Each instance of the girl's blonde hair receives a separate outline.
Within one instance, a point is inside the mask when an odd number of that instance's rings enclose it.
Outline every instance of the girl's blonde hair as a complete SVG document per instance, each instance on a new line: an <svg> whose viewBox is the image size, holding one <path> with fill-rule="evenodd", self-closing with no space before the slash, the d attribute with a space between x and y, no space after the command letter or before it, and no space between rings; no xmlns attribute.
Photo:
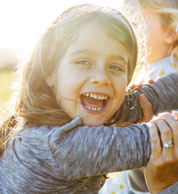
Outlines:
<svg viewBox="0 0 178 194"><path fill-rule="evenodd" d="M82 27L89 22L97 22L97 25L101 25L106 32L110 37L124 45L131 54L130 60L128 66L128 80L131 79L137 60L137 44L135 36L131 27L127 20L117 11L113 9L100 7L88 4L85 5L75 6L67 10L56 19L42 36L36 46L30 59L20 67L18 73L20 77L14 98L13 103L8 111L1 120L0 131L0 155L3 152L10 138L18 133L26 125L49 125L53 126L57 125L60 126L65 124L72 119L61 109L56 101L55 92L54 88L49 86L46 81L48 76L57 71L58 66L67 49L78 37L79 32Z"/></svg>
<svg viewBox="0 0 178 194"><path fill-rule="evenodd" d="M178 0L138 0L138 1L141 6L142 7L146 9L156 13L159 15L161 23L163 28L172 27L174 31L174 33L178 35L177 31L176 31L178 28ZM172 58L172 62L174 62L175 58L178 62L178 39L173 45L173 46L169 54Z"/></svg>
<svg viewBox="0 0 178 194"><path fill-rule="evenodd" d="M144 45L145 40L147 37L147 35L144 30L145 21L144 15L139 10L140 7L147 10L157 13L160 18L160 21L162 25L163 29L171 26L174 32L178 37L178 0L125 0L123 5L124 5L126 12L126 14L130 22L131 23L135 25L136 23L136 29L138 29L138 32L136 32L140 37L140 33L142 38L141 40L139 36L138 39L140 39L139 45L141 45L141 49L146 49ZM172 56L172 60L174 61L174 60L178 61L178 40L176 41L175 41L170 51L169 55ZM129 16L131 12L132 14L133 15Z"/></svg>
<svg viewBox="0 0 178 194"><path fill-rule="evenodd" d="M173 32L177 38L178 39L178 0L124 0L123 6L122 8L124 13L128 19L132 26L137 37L138 43L138 63L135 69L135 70L131 83L135 78L145 62L145 60L150 51L147 50L146 43L147 38L146 27L146 19L140 8L150 11L154 13L157 13L160 18L160 20L163 29L170 27L173 29ZM178 60L178 41L177 39L172 46L168 54L171 58L171 63L176 64ZM145 56L141 55L141 53L145 53Z"/></svg>

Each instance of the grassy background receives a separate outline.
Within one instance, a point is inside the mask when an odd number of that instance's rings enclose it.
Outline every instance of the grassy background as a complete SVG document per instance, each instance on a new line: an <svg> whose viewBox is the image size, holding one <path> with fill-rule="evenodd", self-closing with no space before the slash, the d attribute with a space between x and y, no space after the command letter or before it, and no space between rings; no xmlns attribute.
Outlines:
<svg viewBox="0 0 178 194"><path fill-rule="evenodd" d="M13 73L9 71L0 71L0 107L9 99L12 93L11 86L13 79Z"/></svg>

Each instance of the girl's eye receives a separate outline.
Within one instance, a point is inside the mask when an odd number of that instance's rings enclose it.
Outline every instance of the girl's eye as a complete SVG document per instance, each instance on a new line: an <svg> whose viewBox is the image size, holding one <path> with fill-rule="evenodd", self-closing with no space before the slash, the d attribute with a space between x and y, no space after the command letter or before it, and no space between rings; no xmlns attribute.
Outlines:
<svg viewBox="0 0 178 194"><path fill-rule="evenodd" d="M84 65L90 65L90 63L86 60L80 60L76 62L77 64Z"/></svg>
<svg viewBox="0 0 178 194"><path fill-rule="evenodd" d="M123 68L122 68L119 66L114 64L110 66L109 65L109 69L119 72L117 71L124 71Z"/></svg>

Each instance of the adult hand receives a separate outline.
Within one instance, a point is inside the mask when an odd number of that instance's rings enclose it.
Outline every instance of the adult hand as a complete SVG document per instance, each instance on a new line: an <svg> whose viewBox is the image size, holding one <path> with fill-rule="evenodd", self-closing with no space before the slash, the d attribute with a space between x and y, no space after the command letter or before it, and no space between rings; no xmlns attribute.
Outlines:
<svg viewBox="0 0 178 194"><path fill-rule="evenodd" d="M140 96L139 94L139 102L142 109L143 114L143 118L137 121L137 123L145 122L149 122L152 118L154 114L153 110L152 105L148 100L142 93ZM141 84L132 84L130 87L131 89L142 88L144 87L144 84L140 83ZM154 82L153 80L149 80L148 83L149 84L155 83Z"/></svg>
<svg viewBox="0 0 178 194"><path fill-rule="evenodd" d="M150 159L146 167L144 172L147 185L149 190L151 194L156 194L163 190L167 187L178 181L178 122L175 118L177 117L174 114L174 118L170 113L166 113L158 116L159 118L150 122L149 127L150 125L150 131L149 129L151 140L151 147L152 151ZM173 146L163 148L162 144L165 142L169 142L171 141L173 142Z"/></svg>
<svg viewBox="0 0 178 194"><path fill-rule="evenodd" d="M145 122L149 122L152 118L154 114L153 110L152 105L144 95L145 94L141 94L140 96L139 94L139 101L143 114L143 115L142 119L138 120L137 123Z"/></svg>

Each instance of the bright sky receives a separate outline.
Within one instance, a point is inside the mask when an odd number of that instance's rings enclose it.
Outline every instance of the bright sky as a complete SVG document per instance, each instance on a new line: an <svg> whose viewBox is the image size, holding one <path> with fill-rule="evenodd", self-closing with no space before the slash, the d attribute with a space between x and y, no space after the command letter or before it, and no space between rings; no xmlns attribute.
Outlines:
<svg viewBox="0 0 178 194"><path fill-rule="evenodd" d="M99 5L109 6L111 7L118 8L122 1L123 0L63 0L0 0L0 48L5 48L17 50L21 52L29 52L32 50L40 35L53 20L65 9L75 4L84 3L93 3Z"/></svg>

